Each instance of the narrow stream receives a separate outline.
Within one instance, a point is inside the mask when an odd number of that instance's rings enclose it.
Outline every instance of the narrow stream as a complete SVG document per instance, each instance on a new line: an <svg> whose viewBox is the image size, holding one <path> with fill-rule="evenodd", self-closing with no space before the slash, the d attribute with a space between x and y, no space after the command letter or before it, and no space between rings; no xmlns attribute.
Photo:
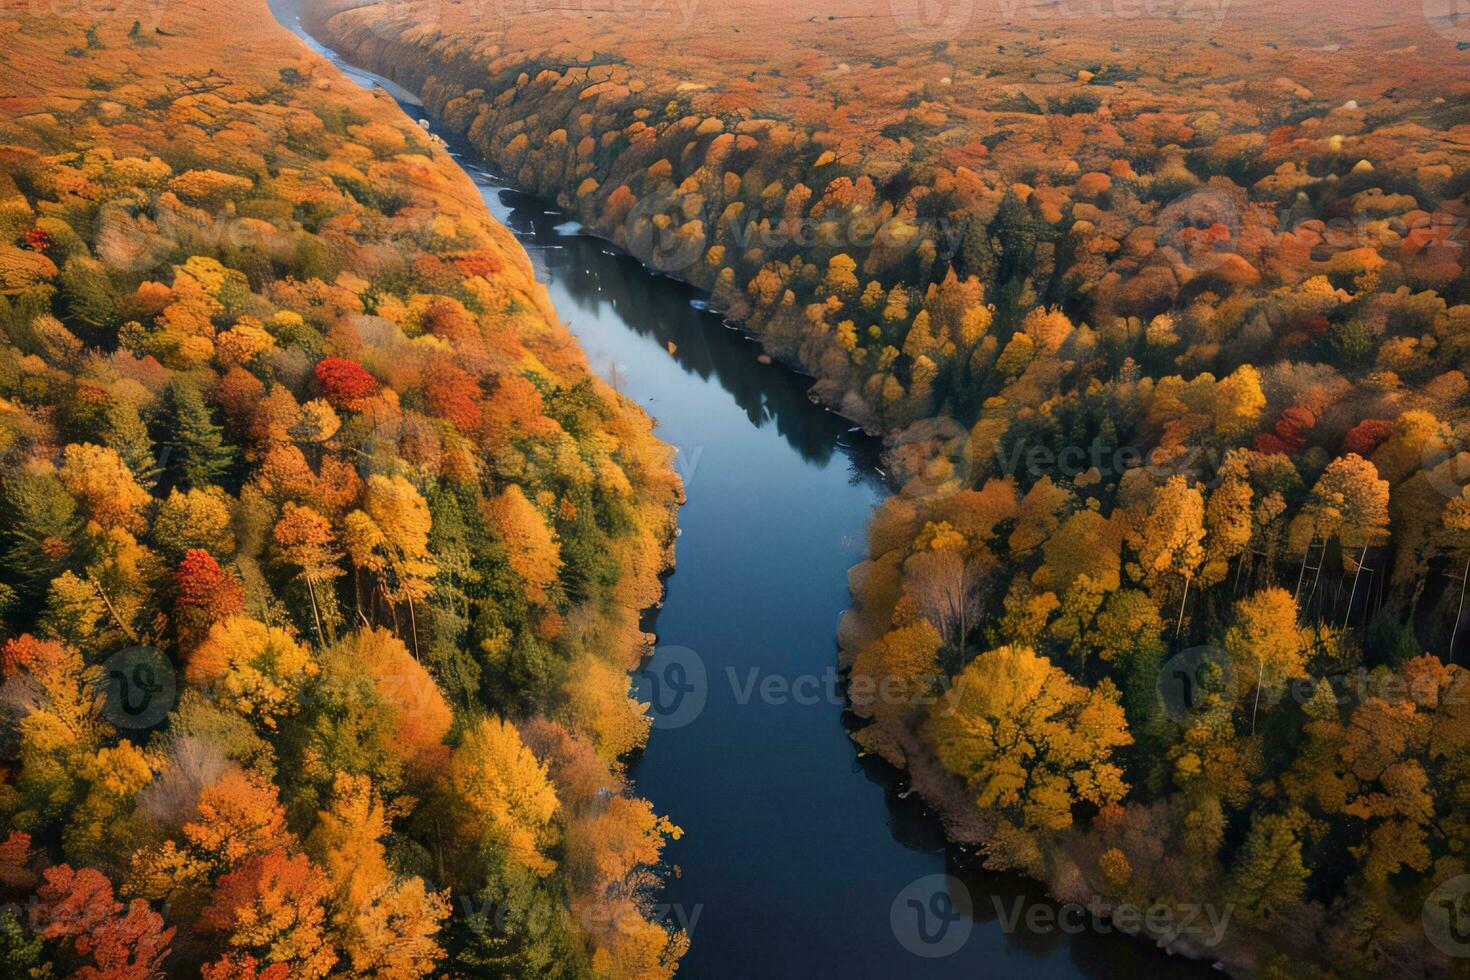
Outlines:
<svg viewBox="0 0 1470 980"><path fill-rule="evenodd" d="M1204 976L1209 967L1167 956L1145 942L1101 931L1076 913L1044 928L1027 928L1028 914L1057 911L1026 879L977 871L944 843L938 824L917 798L903 799L900 775L878 760L860 759L844 724L842 693L835 680L837 620L848 601L846 570L862 558L865 520L887 491L876 465L878 447L805 397L809 381L782 367L758 362L759 346L703 308L700 292L651 272L607 242L587 235L553 204L510 188L450 140L493 214L516 234L595 369L657 419L659 437L675 447L688 498L664 606L648 620L659 646L636 682L656 721L647 749L633 767L637 790L686 831L665 853L677 870L664 891L669 920L689 927L693 943L680 974L689 977L886 977L1167 978ZM364 86L384 81L343 61L302 31L289 0L272 0L279 20ZM914 881L946 873L961 883L937 897ZM387 84L402 102L413 96Z"/></svg>

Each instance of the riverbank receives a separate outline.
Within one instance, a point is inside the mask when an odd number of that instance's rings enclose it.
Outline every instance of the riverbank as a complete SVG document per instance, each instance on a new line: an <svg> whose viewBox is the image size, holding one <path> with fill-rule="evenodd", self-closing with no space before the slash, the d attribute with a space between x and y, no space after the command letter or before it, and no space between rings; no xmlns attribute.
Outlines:
<svg viewBox="0 0 1470 980"><path fill-rule="evenodd" d="M651 911L661 848L678 830L632 792L620 760L643 744L648 724L627 687L649 644L639 617L661 597L683 488L649 415L592 371L519 246L449 155L389 99L363 90L273 22L265 4L200 0L152 19L125 6L82 19L54 11L3 11L0 23L21 42L0 53L0 496L7 519L0 587L6 689L34 691L7 718L5 926L18 972L105 972L126 961L144 974L417 975L496 969L528 975L553 960L565 975L671 976L688 937ZM46 540L33 566L13 543ZM85 929L60 909L89 902ZM14 916L25 905L55 910L39 920Z"/></svg>
<svg viewBox="0 0 1470 980"><path fill-rule="evenodd" d="M1083 25L1044 103L1007 92L943 134L927 132L975 106L935 86L992 90L979 71L925 80L958 59L954 48L919 54L901 38L905 118L866 115L856 130L873 141L846 155L851 116L815 114L798 93L826 89L841 110L868 106L846 83L850 47L823 49L830 75L790 78L787 63L757 65L770 90L692 70L676 40L617 23L606 51L575 22L479 22L449 7L422 17L366 6L329 17L325 30L422 89L441 117L519 183L555 197L655 268L705 286L777 355L817 376L817 394L894 441L900 484L917 477L917 493L878 512L867 569L853 578L860 613L843 630L846 652L884 679L943 676L947 686L1018 675L1059 695L1043 712L1031 698L971 697L971 730L934 711L890 712L860 738L900 763L950 811L951 834L985 838L993 859L1037 876L1060 895L1130 903L1215 902L1239 909L1222 955L1240 971L1270 970L1273 958L1314 941L1328 970L1364 958L1414 964L1430 957L1418 919L1429 889L1456 868L1452 789L1437 790L1440 825L1427 828L1413 883L1384 895L1378 870L1397 861L1350 740L1381 706L1351 703L1337 724L1320 708L1268 699L1264 725L1236 691L1219 693L1198 716L1169 707L1169 650L1209 646L1245 674L1262 674L1242 636L1266 628L1290 655L1279 667L1319 685L1338 670L1439 671L1401 624L1404 556L1377 555L1372 597L1356 589L1366 549L1339 561L1355 588L1297 598L1279 586L1338 483L1352 482L1356 524L1387 530L1392 486L1396 533L1433 539L1439 512L1395 443L1459 400L1459 364L1446 345L1418 360L1401 357L1422 314L1442 339L1457 334L1460 265L1396 236L1353 250L1309 221L1287 228L1270 203L1307 186L1338 207L1378 208L1442 207L1453 221L1454 146L1442 140L1406 162L1385 120L1416 117L1430 93L1392 102L1384 115L1358 121L1357 99L1307 112L1259 145L1252 114L1161 73L1138 80L1081 60L1109 25ZM1319 57L1285 36L1278 60L1329 90L1338 83ZM1326 757L1362 802L1320 796L1302 769ZM1026 77L1038 52L1005 50L1000 60L973 50L985 77ZM1019 761L978 734L995 722L1037 727ZM1323 123L1352 132L1359 165L1324 157L1312 132ZM1220 50L1242 72L1258 53L1260 34L1234 24ZM1346 922L1385 913L1393 926L1361 950L1340 941ZM870 212L895 238L839 251ZM1446 594L1436 592L1419 612L1431 650ZM1278 860L1302 870L1273 886L1261 866ZM962 420L928 419L898 439L894 435L939 407ZM1273 98L1284 104L1317 97L1289 85ZM1339 357L1349 336L1367 341L1361 357ZM1434 384L1423 391L1402 384L1397 369ZM694 49L742 47L704 34ZM1096 753L1068 746L1084 727ZM863 75L893 67L879 51ZM1347 839L1355 862L1332 859ZM1424 455L1426 475L1446 454ZM1391 325L1364 339L1365 323Z"/></svg>
<svg viewBox="0 0 1470 980"><path fill-rule="evenodd" d="M951 776L938 767L919 765L901 781L890 786L890 803L897 805L911 798L915 801L927 798L936 809L936 814L945 826L949 840L955 843L983 849L992 829L969 802L966 792ZM473 126L457 126L450 124L441 115L444 109L442 97L446 89L436 73L422 66L412 69L389 57L395 49L378 38L376 42L367 43L364 50L373 52L373 58L361 62L364 66L383 73L411 90L418 85L426 85L428 90L439 93L440 98L425 92L419 95L428 112L438 124L447 124L450 132L466 139L469 145L482 152L489 150L490 144L483 140L477 144L471 137ZM685 760L678 768L670 768L668 778L682 782L688 778L687 774L702 765L696 750L700 743L697 741L683 746L679 756ZM872 751L878 756L902 769L911 760L909 756L885 752L870 738L879 731L875 725L863 729L870 737L866 739L859 738L865 752ZM651 246L640 251L638 241L628 242L627 238L614 230L608 238L621 245L628 244L631 255L646 264L655 262L657 257ZM679 878L670 883L671 897L679 901L689 896L708 895L695 888L684 888ZM600 233L599 224L595 215L582 213L574 209L571 213L583 223L587 232ZM1078 892L1073 894L1058 894L1063 901L1081 906L1095 897ZM700 944L696 942L693 947L693 964L719 962L719 957L701 956ZM664 803L669 795L660 791L662 784L656 783L645 790ZM640 785L644 784L650 763L646 760L638 766ZM682 350L695 341L681 337L671 346L677 350ZM344 40L323 29L325 25L318 19L315 26L325 36L335 41ZM800 368L800 364L791 362L790 356L777 349L773 352L792 367ZM813 609L802 609L792 619L812 619ZM1181 940L1176 936L1172 945L1175 952L1185 950L1187 940ZM688 281L680 272L659 270L672 279ZM676 861L682 849L680 843L671 846L670 854ZM665 749L670 739L678 739L684 733L670 732L665 737ZM718 592L734 588L744 588L737 582L732 582L726 587L713 589ZM688 570L673 579L675 585L684 584ZM656 672L663 667L657 655L650 668ZM405 61L412 62L409 51L399 50L398 55ZM649 751L658 757L659 742L656 737ZM732 319L736 317L737 311L726 310L721 315ZM490 162L500 167L505 163L490 156ZM912 742L907 749L911 753L921 746ZM749 334L760 341L761 332L752 330ZM841 772L841 763L834 760L834 771ZM1199 955L1207 951L1195 948L1192 953ZM855 856L862 848L854 848L849 856ZM659 615L662 621L669 615L666 610ZM567 195L561 194L561 202L567 204ZM312 18L304 18L304 24L313 23ZM763 790L768 796L772 793L768 786ZM691 411L703 411L701 407L691 407ZM683 820L676 807L674 815ZM775 794L777 798L790 799L780 794ZM777 818L785 821L783 814L777 814ZM699 821L693 820L691 824L698 827ZM781 669L790 671L789 664ZM770 609L763 614L770 616ZM821 608L819 602L813 607ZM896 799L900 793L902 800ZM700 329L712 329L707 326ZM860 553L851 557L860 557ZM956 965L965 961L959 960Z"/></svg>

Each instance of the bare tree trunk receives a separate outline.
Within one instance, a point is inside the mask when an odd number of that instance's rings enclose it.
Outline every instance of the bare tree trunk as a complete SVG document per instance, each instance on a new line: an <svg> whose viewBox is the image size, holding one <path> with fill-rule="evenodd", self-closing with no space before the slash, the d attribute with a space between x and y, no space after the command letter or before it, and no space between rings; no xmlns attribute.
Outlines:
<svg viewBox="0 0 1470 980"><path fill-rule="evenodd" d="M1355 597L1359 579L1363 566L1363 562L1366 556L1367 546L1365 545L1362 550L1359 557L1353 581L1353 586L1350 592L1350 596L1344 622L1344 629L1348 628L1347 627Z"/></svg>
<svg viewBox="0 0 1470 980"><path fill-rule="evenodd" d="M416 662L421 661L417 639L416 619L414 602L410 594L408 598L408 604L410 615L410 625L412 636L412 647Z"/></svg>
<svg viewBox="0 0 1470 980"><path fill-rule="evenodd" d="M89 575L88 580L104 603L111 617L132 643L136 645L140 642L137 634L122 618L108 595L101 585Z"/></svg>
<svg viewBox="0 0 1470 980"><path fill-rule="evenodd" d="M396 605L388 596L385 585L379 582L379 592L389 609L395 636L400 634L400 628L396 610Z"/></svg>
<svg viewBox="0 0 1470 980"><path fill-rule="evenodd" d="M322 624L316 599L314 585L310 577L306 577L305 580L308 587L309 595L313 612L313 616L319 644L325 644L322 627Z"/></svg>
<svg viewBox="0 0 1470 980"><path fill-rule="evenodd" d="M1467 561L1462 578L1459 605L1448 653L1449 662L1453 663L1455 659L1455 644L1463 610L1467 578L1470 578L1470 556L1467 556Z"/></svg>
<svg viewBox="0 0 1470 980"><path fill-rule="evenodd" d="M1305 548L1302 564L1300 568L1298 581L1294 593L1294 599L1299 601L1300 597L1300 591L1304 580L1304 576L1312 545L1315 541L1315 535Z"/></svg>
<svg viewBox="0 0 1470 980"><path fill-rule="evenodd" d="M1184 579L1184 588L1178 615L1178 620L1176 624L1176 641L1182 629L1182 621L1184 616L1185 606L1192 576L1186 575Z"/></svg>
<svg viewBox="0 0 1470 980"><path fill-rule="evenodd" d="M1309 606L1315 596L1320 579L1320 575L1323 564L1325 564L1325 542L1322 556L1319 559L1319 564L1316 568L1312 585L1306 604ZM1320 620L1320 614L1317 618Z"/></svg>
<svg viewBox="0 0 1470 980"><path fill-rule="evenodd" d="M1261 689L1263 684L1264 666L1264 660L1262 660L1258 669L1258 678L1257 689L1253 709L1251 727L1251 734L1254 735L1256 730L1257 716L1261 694Z"/></svg>

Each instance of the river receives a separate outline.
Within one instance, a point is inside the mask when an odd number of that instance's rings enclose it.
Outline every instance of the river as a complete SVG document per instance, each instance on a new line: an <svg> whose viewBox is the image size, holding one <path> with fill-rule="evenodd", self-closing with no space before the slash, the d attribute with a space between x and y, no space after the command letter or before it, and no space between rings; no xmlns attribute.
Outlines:
<svg viewBox="0 0 1470 980"><path fill-rule="evenodd" d="M944 842L939 826L917 797L904 799L901 775L877 759L861 758L848 735L842 695L835 682L837 621L848 602L846 570L862 558L866 518L887 492L873 442L806 398L808 380L779 365L759 362L760 346L704 308L700 292L646 269L614 246L586 234L553 204L509 188L445 133L492 213L516 234L595 370L657 418L657 435L674 447L688 497L664 605L647 619L659 645L635 683L656 721L647 749L631 767L638 791L686 831L665 853L675 870L663 894L669 920L689 926L692 942L681 977L859 977L1198 978L1210 971L1115 932L1075 907L1065 916L1027 879L982 871ZM347 64L303 32L286 0L273 6L281 21L364 86L384 80ZM389 85L402 102L413 96Z"/></svg>

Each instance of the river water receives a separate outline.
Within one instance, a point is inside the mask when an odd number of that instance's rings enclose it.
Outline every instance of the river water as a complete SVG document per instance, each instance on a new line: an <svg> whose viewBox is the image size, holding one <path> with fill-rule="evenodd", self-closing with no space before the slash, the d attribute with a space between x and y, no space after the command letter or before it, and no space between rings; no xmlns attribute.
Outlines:
<svg viewBox="0 0 1470 980"><path fill-rule="evenodd" d="M581 229L553 204L511 189L445 133L493 214L520 238L560 315L569 321L593 368L657 419L657 434L674 448L689 500L681 511L676 570L668 579L665 603L647 622L659 645L635 683L656 722L646 750L631 767L638 791L686 831L665 853L674 870L663 895L667 918L689 928L692 942L681 977L858 977L1191 978L1206 975L1208 967L1169 957L1147 943L1119 935L1075 908L1064 916L1026 879L980 871L944 842L937 822L916 798L904 798L901 775L876 759L860 758L850 738L835 672L837 619L848 603L847 569L862 558L865 520L887 492L873 443L806 398L808 380L778 365L760 363L760 346L703 308L701 293L656 273ZM274 0L280 21L364 86L385 81L347 64L300 29L291 0ZM421 115L409 93L388 85L413 117Z"/></svg>

